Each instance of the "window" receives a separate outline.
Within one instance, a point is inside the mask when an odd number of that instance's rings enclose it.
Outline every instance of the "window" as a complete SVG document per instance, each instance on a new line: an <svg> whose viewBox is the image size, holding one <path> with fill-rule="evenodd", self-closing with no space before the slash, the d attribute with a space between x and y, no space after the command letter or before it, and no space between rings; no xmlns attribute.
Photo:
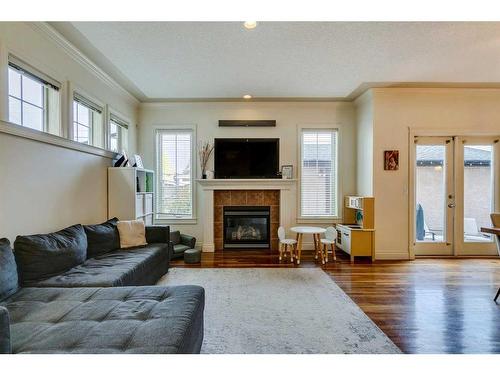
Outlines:
<svg viewBox="0 0 500 375"><path fill-rule="evenodd" d="M127 151L128 145L128 123L111 113L109 124L109 150L116 152L120 152L123 150Z"/></svg>
<svg viewBox="0 0 500 375"><path fill-rule="evenodd" d="M193 160L193 131L189 129L183 129L179 130L161 130L157 131L157 174L158 186L157 219L191 219L193 216L193 189L192 185L193 181L192 176Z"/></svg>
<svg viewBox="0 0 500 375"><path fill-rule="evenodd" d="M102 120L102 115L103 111L102 107L87 99L79 94L75 93L73 103L73 140L85 144L92 145L97 147L104 148L104 142Z"/></svg>
<svg viewBox="0 0 500 375"><path fill-rule="evenodd" d="M301 134L301 164L300 201L301 217L320 218L330 218L338 216L337 193L337 156L338 140L337 131L332 129L321 129L317 130L309 129L304 129Z"/></svg>
<svg viewBox="0 0 500 375"><path fill-rule="evenodd" d="M38 72L33 68L29 69L27 65L9 56L8 77L9 121L16 124L40 131L49 132L56 135L60 135L60 126L59 113L60 109L59 90L59 84L49 78Z"/></svg>

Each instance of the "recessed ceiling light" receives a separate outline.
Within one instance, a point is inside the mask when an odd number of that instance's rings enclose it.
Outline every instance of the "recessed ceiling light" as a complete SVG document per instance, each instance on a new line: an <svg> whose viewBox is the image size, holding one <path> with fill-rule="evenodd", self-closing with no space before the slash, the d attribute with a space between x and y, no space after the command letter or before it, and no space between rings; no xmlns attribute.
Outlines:
<svg viewBox="0 0 500 375"><path fill-rule="evenodd" d="M251 99L252 97L252 95L246 94L242 97L245 99Z"/></svg>
<svg viewBox="0 0 500 375"><path fill-rule="evenodd" d="M245 21L244 23L244 27L247 29L252 29L256 28L257 25L257 21Z"/></svg>

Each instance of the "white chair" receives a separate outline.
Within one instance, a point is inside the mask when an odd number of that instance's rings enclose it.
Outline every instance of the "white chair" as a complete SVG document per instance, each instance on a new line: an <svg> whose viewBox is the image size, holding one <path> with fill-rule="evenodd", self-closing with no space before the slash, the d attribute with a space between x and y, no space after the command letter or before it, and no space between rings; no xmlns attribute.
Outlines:
<svg viewBox="0 0 500 375"><path fill-rule="evenodd" d="M325 237L324 239L321 239L321 243L323 248L323 257L325 261L323 263L328 262L328 246L330 246L333 255L333 259L336 260L335 249L334 244L335 246L336 236L337 233L335 228L330 226L326 228Z"/></svg>
<svg viewBox="0 0 500 375"><path fill-rule="evenodd" d="M278 229L279 247L279 260L281 261L284 254L284 258L286 258L286 253L287 249L289 250L290 254L290 261L293 262L297 241L293 239L287 239L286 237L285 230L281 225Z"/></svg>

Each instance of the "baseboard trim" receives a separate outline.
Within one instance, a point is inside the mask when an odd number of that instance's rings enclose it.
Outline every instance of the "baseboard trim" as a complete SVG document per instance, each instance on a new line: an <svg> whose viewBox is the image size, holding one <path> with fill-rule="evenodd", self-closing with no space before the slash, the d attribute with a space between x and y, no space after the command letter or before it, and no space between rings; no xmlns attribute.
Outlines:
<svg viewBox="0 0 500 375"><path fill-rule="evenodd" d="M392 253L386 252L384 253L375 251L375 259L378 260L411 260L410 256L409 256L408 252L402 252Z"/></svg>

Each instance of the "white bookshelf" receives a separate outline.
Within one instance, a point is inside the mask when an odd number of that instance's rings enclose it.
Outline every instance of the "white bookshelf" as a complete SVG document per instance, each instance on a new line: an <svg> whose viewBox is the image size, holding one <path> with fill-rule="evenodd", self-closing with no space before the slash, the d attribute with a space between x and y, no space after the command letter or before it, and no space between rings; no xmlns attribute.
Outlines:
<svg viewBox="0 0 500 375"><path fill-rule="evenodd" d="M153 225L154 210L155 188L154 171L150 170L132 167L110 167L108 170L108 218L116 217L120 220L126 220L143 219L146 225Z"/></svg>

